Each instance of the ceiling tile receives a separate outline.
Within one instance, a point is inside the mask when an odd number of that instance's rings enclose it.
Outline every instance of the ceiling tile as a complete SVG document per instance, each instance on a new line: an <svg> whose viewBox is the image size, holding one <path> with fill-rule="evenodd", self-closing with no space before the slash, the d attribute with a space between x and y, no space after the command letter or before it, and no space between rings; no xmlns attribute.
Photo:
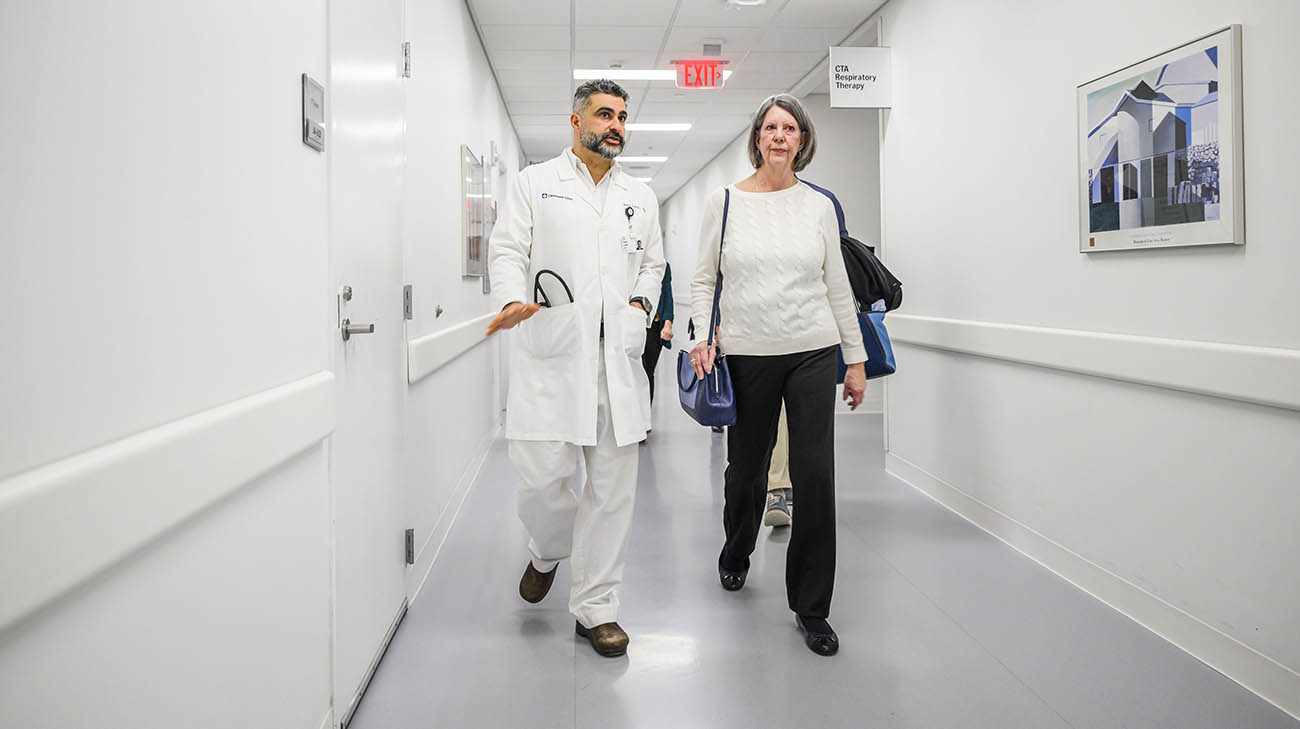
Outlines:
<svg viewBox="0 0 1300 729"><path fill-rule="evenodd" d="M664 28L660 26L645 26L643 27L616 27L578 28L575 32L576 50L581 52L590 51L658 51L664 35Z"/></svg>
<svg viewBox="0 0 1300 729"><path fill-rule="evenodd" d="M567 50L570 42L569 25L529 25L507 24L481 24L481 30L490 55L496 49L515 51L529 50L552 51L563 49Z"/></svg>
<svg viewBox="0 0 1300 729"><path fill-rule="evenodd" d="M808 52L819 51L826 53L828 48L839 43L852 32L853 27L843 27L841 28L807 28L773 29L766 32L760 41L750 49L754 51L763 51Z"/></svg>
<svg viewBox="0 0 1300 729"><path fill-rule="evenodd" d="M623 68L635 68L640 69L654 67L657 55L657 45L655 50L631 51L626 49L618 50L580 50L575 53L574 63L576 68L607 68L614 63L620 63Z"/></svg>
<svg viewBox="0 0 1300 729"><path fill-rule="evenodd" d="M560 84L543 84L524 86L502 85L501 92L506 101L542 101L561 100L568 104L572 93L571 81Z"/></svg>
<svg viewBox="0 0 1300 729"><path fill-rule="evenodd" d="M711 114L696 121L691 133L730 133L734 136L747 129L751 119L751 114Z"/></svg>
<svg viewBox="0 0 1300 729"><path fill-rule="evenodd" d="M569 127L569 115L565 114L535 115L529 115L513 114L512 118L517 127L538 127L542 128L551 127L558 129L567 130Z"/></svg>
<svg viewBox="0 0 1300 729"><path fill-rule="evenodd" d="M567 26L570 21L570 0L528 0L524 2L493 0L470 0L475 18L480 25L498 24L561 25Z"/></svg>
<svg viewBox="0 0 1300 729"><path fill-rule="evenodd" d="M769 94L783 92L787 90L802 78L808 71L811 65L801 69L784 72L775 72L739 71L726 82L726 90L738 91L763 90Z"/></svg>
<svg viewBox="0 0 1300 729"><path fill-rule="evenodd" d="M884 0L790 0L775 20L772 26L786 28L799 27L842 28L846 34L861 23L884 4Z"/></svg>
<svg viewBox="0 0 1300 729"><path fill-rule="evenodd" d="M754 28L720 27L685 27L679 24L670 33L665 48L665 53L696 57L702 53L704 40L722 41L722 50L726 58L738 58L738 54L746 53L762 37L762 30ZM664 58L665 63L673 58Z"/></svg>
<svg viewBox="0 0 1300 729"><path fill-rule="evenodd" d="M568 50L538 51L526 51L494 49L491 54L491 64L497 71L506 70L570 70L570 62Z"/></svg>
<svg viewBox="0 0 1300 729"><path fill-rule="evenodd" d="M638 0L631 2L616 3L611 10L611 3L604 0L576 0L575 24L579 28L629 26L656 26L662 28L670 21L677 0Z"/></svg>
<svg viewBox="0 0 1300 729"><path fill-rule="evenodd" d="M828 50L820 48L814 51L794 52L752 52L747 55L742 62L733 68L737 73L762 72L798 73L802 75L828 55Z"/></svg>
<svg viewBox="0 0 1300 729"><path fill-rule="evenodd" d="M520 101L508 100L507 106L511 114L519 117L532 116L551 116L566 115L570 110L570 104L561 96L559 99L551 101ZM567 119L567 115L562 118Z"/></svg>
<svg viewBox="0 0 1300 729"><path fill-rule="evenodd" d="M498 70L497 75L499 82L502 86L526 86L536 84L544 84L552 86L569 83L572 79L572 74L566 70Z"/></svg>
<svg viewBox="0 0 1300 729"><path fill-rule="evenodd" d="M683 0L676 19L676 26L700 26L761 28L767 26L779 10L781 3L769 1L766 5L750 7L729 8L720 0Z"/></svg>

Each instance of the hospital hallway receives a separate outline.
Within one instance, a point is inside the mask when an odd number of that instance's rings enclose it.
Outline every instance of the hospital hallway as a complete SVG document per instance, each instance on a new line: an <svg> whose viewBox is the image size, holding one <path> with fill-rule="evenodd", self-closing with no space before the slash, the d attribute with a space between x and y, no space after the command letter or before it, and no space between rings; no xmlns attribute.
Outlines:
<svg viewBox="0 0 1300 729"><path fill-rule="evenodd" d="M518 596L518 580L527 559L527 538L514 511L514 474L503 439L496 440L419 596L398 630L349 726L353 729L452 727L755 729L898 727L1024 729L1103 727L1176 727L1180 729L1292 729L1300 723L883 471L881 415L838 413L836 419L838 559L831 621L843 644L838 655L824 659L806 649L785 601L784 560L789 528L762 527L746 586L733 594L720 588L715 564L721 540L722 477L726 455L725 436L691 422L668 391L654 401L655 428L641 452L637 498L619 619L631 640L626 657L603 658L574 633L574 618L567 612L568 563L561 563L550 594L534 606ZM670 350L661 358L655 380L671 384L675 359Z"/></svg>
<svg viewBox="0 0 1300 729"><path fill-rule="evenodd" d="M1299 0L292 0L8 2L0 2L0 437L0 729L1300 729L1300 174ZM800 443L793 468L793 528L836 526L832 575L829 530L760 527L748 574L720 570L728 434L699 425L681 404L677 354L707 359L707 333L730 364L738 462L760 465L779 390ZM567 451L594 443L596 482L576 534L568 528ZM845 364L851 412L837 385L833 416L824 400L836 358ZM787 555L797 585L801 630L785 593ZM656 401L647 403L644 366L657 352ZM551 561L569 553L540 602ZM621 574L616 621L606 587Z"/></svg>

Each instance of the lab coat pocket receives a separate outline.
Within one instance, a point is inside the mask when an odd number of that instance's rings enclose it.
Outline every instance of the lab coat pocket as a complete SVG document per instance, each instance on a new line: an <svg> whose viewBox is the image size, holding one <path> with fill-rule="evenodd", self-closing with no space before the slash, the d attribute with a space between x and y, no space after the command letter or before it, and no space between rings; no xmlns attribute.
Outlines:
<svg viewBox="0 0 1300 729"><path fill-rule="evenodd" d="M623 310L621 322L623 349L628 356L634 356L639 358L642 354L645 346L647 317L640 307L628 306Z"/></svg>
<svg viewBox="0 0 1300 729"><path fill-rule="evenodd" d="M579 332L578 307L571 303L555 307L544 307L519 325L520 344L525 351L537 359L546 359L564 356L577 356L580 339Z"/></svg>

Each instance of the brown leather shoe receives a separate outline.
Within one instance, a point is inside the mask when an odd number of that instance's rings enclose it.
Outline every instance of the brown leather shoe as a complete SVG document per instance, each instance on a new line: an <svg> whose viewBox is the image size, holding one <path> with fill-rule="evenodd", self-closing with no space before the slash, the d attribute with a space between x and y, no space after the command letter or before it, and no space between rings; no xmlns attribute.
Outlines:
<svg viewBox="0 0 1300 729"><path fill-rule="evenodd" d="M580 622L576 622L576 634L589 640L594 650L603 656L610 657L622 656L626 653L629 637L616 622L605 623L589 629L584 627Z"/></svg>
<svg viewBox="0 0 1300 729"><path fill-rule="evenodd" d="M520 580L519 589L520 596L529 603L536 603L542 600L547 594L553 582L558 566L553 567L551 571L544 573L537 571L530 560Z"/></svg>

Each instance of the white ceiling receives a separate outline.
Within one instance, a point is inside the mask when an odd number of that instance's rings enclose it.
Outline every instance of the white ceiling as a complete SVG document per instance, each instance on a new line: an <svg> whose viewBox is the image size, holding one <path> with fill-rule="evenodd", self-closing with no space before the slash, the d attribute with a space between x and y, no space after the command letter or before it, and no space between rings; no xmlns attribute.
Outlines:
<svg viewBox="0 0 1300 729"><path fill-rule="evenodd" d="M733 9L716 0L467 0L481 35L525 155L530 163L549 159L573 143L568 121L572 92L580 82L572 80L573 68L671 68L672 59L701 56L704 41L722 42L722 57L733 74L721 90L677 90L673 81L620 82L629 93L629 122L692 122L690 132L628 132L627 156L669 156L667 163L624 165L635 175L652 178L650 185L663 201L744 131L755 108L766 96L801 86L795 94L826 90L811 73L823 70L830 45L862 45L863 23L887 0L768 0L766 5Z"/></svg>

